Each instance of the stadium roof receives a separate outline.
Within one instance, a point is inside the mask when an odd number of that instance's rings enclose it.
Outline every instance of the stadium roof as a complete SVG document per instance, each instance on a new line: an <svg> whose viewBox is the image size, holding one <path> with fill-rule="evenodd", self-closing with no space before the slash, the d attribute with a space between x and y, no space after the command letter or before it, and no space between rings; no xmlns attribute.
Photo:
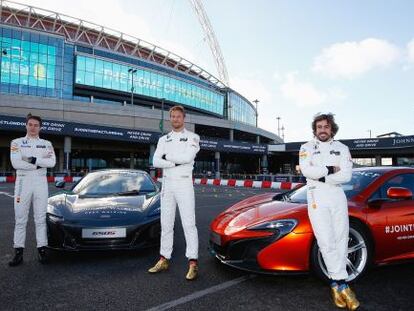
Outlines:
<svg viewBox="0 0 414 311"><path fill-rule="evenodd" d="M27 28L64 36L67 41L79 44L88 45L93 47L106 49L111 51L147 60L188 74L210 82L221 88L225 87L224 83L214 76L197 65L174 53L146 41L110 28L80 19L48 10L12 1L0 0L0 23Z"/></svg>

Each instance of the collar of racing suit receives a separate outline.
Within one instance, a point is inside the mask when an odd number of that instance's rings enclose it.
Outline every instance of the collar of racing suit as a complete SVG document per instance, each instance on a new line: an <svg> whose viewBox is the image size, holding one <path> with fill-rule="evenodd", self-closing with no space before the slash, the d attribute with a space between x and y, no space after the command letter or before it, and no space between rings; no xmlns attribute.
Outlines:
<svg viewBox="0 0 414 311"><path fill-rule="evenodd" d="M41 138L39 136L35 137L31 137L28 135L26 135L25 138L27 140L38 140Z"/></svg>
<svg viewBox="0 0 414 311"><path fill-rule="evenodd" d="M314 143L316 146L325 147L332 145L334 143L334 139L332 137L329 141L323 142L316 138L314 138Z"/></svg>
<svg viewBox="0 0 414 311"><path fill-rule="evenodd" d="M178 132L173 130L170 132L170 135L180 135L185 133L187 131L185 130L187 129L183 128L184 129Z"/></svg>

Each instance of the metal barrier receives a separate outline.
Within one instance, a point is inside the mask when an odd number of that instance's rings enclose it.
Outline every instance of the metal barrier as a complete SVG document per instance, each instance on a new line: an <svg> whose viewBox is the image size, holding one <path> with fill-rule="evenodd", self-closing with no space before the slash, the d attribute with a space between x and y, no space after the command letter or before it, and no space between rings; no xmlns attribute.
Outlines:
<svg viewBox="0 0 414 311"><path fill-rule="evenodd" d="M301 175L283 174L228 174L221 174L219 179L230 180L228 179L241 180L266 181L273 182L284 182L305 183L306 181L305 177ZM48 172L47 176L52 177L65 177L69 176L74 177L83 177L86 173L78 172L72 172L69 174L65 172ZM194 173L192 177L197 178L215 179L214 173L209 174L207 173ZM0 177L15 176L15 171L4 171L0 173Z"/></svg>

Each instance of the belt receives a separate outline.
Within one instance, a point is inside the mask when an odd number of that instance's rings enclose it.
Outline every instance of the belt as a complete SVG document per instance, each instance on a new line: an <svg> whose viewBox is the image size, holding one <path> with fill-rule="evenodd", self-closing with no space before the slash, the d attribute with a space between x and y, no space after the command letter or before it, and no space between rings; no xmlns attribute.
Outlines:
<svg viewBox="0 0 414 311"><path fill-rule="evenodd" d="M188 178L191 176L187 175L184 175L180 176L172 176L174 177L170 176L171 177L174 178L172 177L179 178ZM165 175L162 177L167 178L169 177Z"/></svg>

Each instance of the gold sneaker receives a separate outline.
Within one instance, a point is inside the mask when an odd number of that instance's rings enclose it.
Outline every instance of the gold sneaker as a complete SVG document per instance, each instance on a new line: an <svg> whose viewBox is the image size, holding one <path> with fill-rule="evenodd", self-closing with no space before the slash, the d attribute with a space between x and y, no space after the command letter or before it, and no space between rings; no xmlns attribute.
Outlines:
<svg viewBox="0 0 414 311"><path fill-rule="evenodd" d="M360 306L360 302L357 299L354 292L352 291L350 287L348 287L341 291L340 292L340 293L343 299L346 303L348 310L356 310Z"/></svg>
<svg viewBox="0 0 414 311"><path fill-rule="evenodd" d="M156 273L164 271L168 269L169 265L169 261L165 258L160 258L158 262L151 268L147 271L150 273Z"/></svg>
<svg viewBox="0 0 414 311"><path fill-rule="evenodd" d="M331 293L332 299L337 308L342 308L342 309L347 307L346 303L338 289L338 288L337 284L336 286L331 286Z"/></svg>
<svg viewBox="0 0 414 311"><path fill-rule="evenodd" d="M186 276L186 279L190 281L196 279L198 275L198 265L196 264L190 264L189 267L189 269Z"/></svg>

